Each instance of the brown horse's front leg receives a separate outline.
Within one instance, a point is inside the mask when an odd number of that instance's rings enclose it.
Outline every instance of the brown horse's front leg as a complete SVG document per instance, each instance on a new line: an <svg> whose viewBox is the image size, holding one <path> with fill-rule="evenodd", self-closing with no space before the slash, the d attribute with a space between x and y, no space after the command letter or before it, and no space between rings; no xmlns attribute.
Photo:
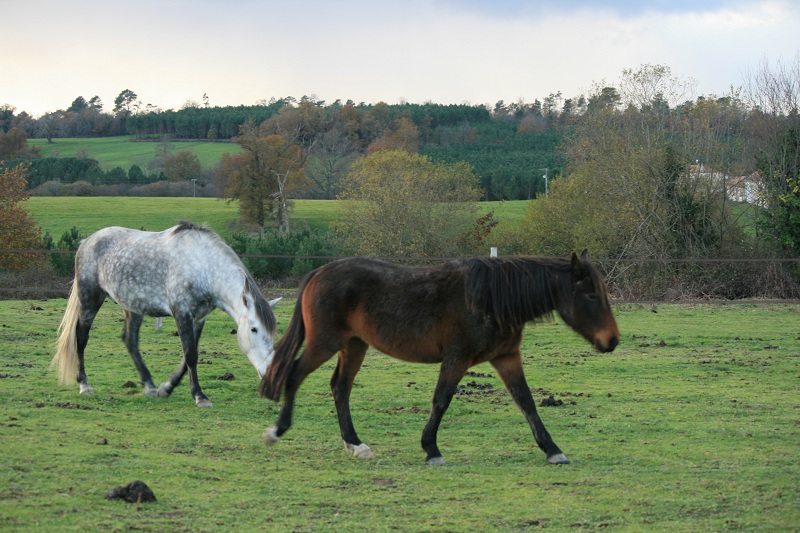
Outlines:
<svg viewBox="0 0 800 533"><path fill-rule="evenodd" d="M507 355L496 358L491 361L517 405L523 413L531 428L537 445L546 453L548 462L555 464L564 464L569 462L565 455L553 441L543 424L537 412L535 404L524 376L521 355L518 350Z"/></svg>
<svg viewBox="0 0 800 533"><path fill-rule="evenodd" d="M283 396L284 400L275 426L266 429L262 437L265 444L270 445L278 441L290 428L292 424L293 411L295 398L299 388L307 376L315 370L332 356L335 351L320 346L312 342L307 342L305 351L301 357L293 362L285 384Z"/></svg>
<svg viewBox="0 0 800 533"><path fill-rule="evenodd" d="M468 364L455 358L445 358L440 369L439 377L434 394L432 408L428 421L423 431L421 441L422 447L427 454L426 463L430 465L444 465L445 462L437 445L437 434L440 423L457 389L458 384L465 374L468 368Z"/></svg>

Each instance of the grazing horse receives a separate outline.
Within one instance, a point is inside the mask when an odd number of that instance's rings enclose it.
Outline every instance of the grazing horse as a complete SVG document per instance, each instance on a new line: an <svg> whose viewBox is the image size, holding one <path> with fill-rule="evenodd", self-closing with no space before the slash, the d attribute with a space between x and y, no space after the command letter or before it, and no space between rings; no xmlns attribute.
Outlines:
<svg viewBox="0 0 800 533"><path fill-rule="evenodd" d="M275 426L264 431L265 443L274 443L290 428L296 392L305 378L338 351L338 362L330 382L345 450L359 458L374 458L372 451L358 438L350 415L349 400L353 383L369 345L404 362L441 363L430 415L420 440L430 465L445 464L437 444L437 429L462 377L471 366L488 361L495 368L533 431L534 439L551 463L568 463L567 458L553 441L539 417L523 372L520 344L525 323L557 314L600 352L610 352L618 345L620 333L611 310L603 279L584 251L580 258L573 253L571 259L521 257L464 259L426 268L403 267L368 258L347 258L322 266L309 274L302 281L291 322L259 387L260 395L278 402L283 392L284 402ZM296 357L304 341L305 351Z"/></svg>
<svg viewBox="0 0 800 533"><path fill-rule="evenodd" d="M279 299L267 302L243 264L231 248L210 229L184 221L162 232L148 232L118 227L103 228L85 239L80 245L75 258L75 276L65 314L59 328L60 333L52 366L58 366L59 382L73 383L77 379L81 394L92 394L84 369L84 352L95 317L107 296L125 310L125 325L122 338L140 376L146 397L168 397L188 370L191 393L199 407L211 407L212 403L202 391L197 377L198 343L208 314L218 307L231 316L237 324L238 344L258 372L259 377L263 376L274 353L273 344L276 320L271 308ZM175 318L184 353L180 368L157 389L139 351L139 332L144 315L158 317L171 316Z"/></svg>

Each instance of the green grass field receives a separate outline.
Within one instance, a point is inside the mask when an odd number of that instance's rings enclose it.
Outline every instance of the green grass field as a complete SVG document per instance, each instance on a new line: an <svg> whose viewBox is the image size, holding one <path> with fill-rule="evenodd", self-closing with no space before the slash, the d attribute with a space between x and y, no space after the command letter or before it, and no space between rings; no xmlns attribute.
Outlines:
<svg viewBox="0 0 800 533"><path fill-rule="evenodd" d="M103 227L114 225L157 231L170 227L180 219L187 219L199 223L207 223L224 237L229 234L231 223L238 219L237 204L209 198L104 197L31 197L25 204L26 209L45 231L49 232L56 240L66 231L74 226L87 235ZM294 227L307 225L324 231L336 217L345 216L338 201L326 200L296 200L291 211L291 222ZM528 204L527 200L504 202L484 202L479 205L481 213L494 210L496 220L513 224L523 216Z"/></svg>
<svg viewBox="0 0 800 533"><path fill-rule="evenodd" d="M200 379L215 408L196 408L184 383L168 400L147 398L127 383L139 380L119 338L123 313L110 302L100 311L87 351L87 371L96 395L79 397L76 387L59 387L49 364L65 300L1 301L0 315L0 530L7 531L454 531L795 531L800 520L800 411L796 385L800 374L800 305L657 306L615 306L623 340L615 353L600 355L558 321L527 328L523 344L526 372L537 402L551 394L565 405L539 408L546 427L573 463L560 466L548 465L516 407L489 365L480 365L461 384L474 394L457 396L446 415L438 438L447 466L426 467L419 440L429 409L438 368L400 362L370 351L353 391L352 408L356 428L378 457L364 462L343 454L328 383L333 360L311 375L300 390L292 431L270 449L261 444L261 434L276 418L278 406L256 396L257 376L230 333L233 322L218 310L210 316L201 343ZM158 334L149 321L142 334L142 350L158 384L179 364L179 342L169 320ZM159 501L140 505L103 499L107 491L137 479L149 484ZM293 302L283 302L276 309L281 333L287 326ZM217 380L228 371L236 380Z"/></svg>
<svg viewBox="0 0 800 533"><path fill-rule="evenodd" d="M135 164L146 170L149 161L154 159L161 143L154 141L134 141L128 135L118 137L84 138L55 138L51 144L44 139L28 139L29 144L40 148L43 157L75 157L78 150L86 150L90 158L96 159L103 170L107 171L115 167L120 167L126 170ZM227 142L178 141L169 143L172 153L188 149L197 156L204 169L214 168L223 154L227 152L232 154L240 152L241 148L238 144Z"/></svg>

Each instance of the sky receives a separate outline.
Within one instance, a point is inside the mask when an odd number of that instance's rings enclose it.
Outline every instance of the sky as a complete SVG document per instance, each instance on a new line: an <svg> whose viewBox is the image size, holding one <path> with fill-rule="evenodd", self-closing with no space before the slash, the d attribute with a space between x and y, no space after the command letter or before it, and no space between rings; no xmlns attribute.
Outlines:
<svg viewBox="0 0 800 533"><path fill-rule="evenodd" d="M793 62L800 53L800 0L185 0L0 0L0 102L37 117L47 112L68 108L75 98L99 96L107 113L113 110L115 98L125 89L135 92L141 102L163 109L179 109L188 101L202 103L205 93L211 106L248 105L271 98L312 96L321 101L388 102L493 105L498 101L530 103L559 91L566 99L589 93L599 85L614 85L624 69L635 69L647 64L668 66L676 79L694 82L694 96L726 95L765 63Z"/></svg>

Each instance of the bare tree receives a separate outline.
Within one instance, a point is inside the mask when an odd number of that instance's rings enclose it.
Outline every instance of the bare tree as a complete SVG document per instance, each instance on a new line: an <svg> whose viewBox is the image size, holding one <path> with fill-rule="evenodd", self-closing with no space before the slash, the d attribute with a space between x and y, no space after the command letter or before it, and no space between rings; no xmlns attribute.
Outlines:
<svg viewBox="0 0 800 533"><path fill-rule="evenodd" d="M330 199L335 199L341 190L340 183L342 178L347 172L350 165L357 155L357 151L351 140L341 127L335 126L319 136L306 166L306 175L314 183L315 189L311 191L311 195L317 198Z"/></svg>
<svg viewBox="0 0 800 533"><path fill-rule="evenodd" d="M746 95L753 109L748 119L749 135L752 142L756 165L764 180L764 192L768 208L763 214L760 225L776 238L785 251L796 254L800 252L800 225L796 222L800 216L800 52L788 63L778 61L772 64L764 60L756 71L749 73L746 79Z"/></svg>

